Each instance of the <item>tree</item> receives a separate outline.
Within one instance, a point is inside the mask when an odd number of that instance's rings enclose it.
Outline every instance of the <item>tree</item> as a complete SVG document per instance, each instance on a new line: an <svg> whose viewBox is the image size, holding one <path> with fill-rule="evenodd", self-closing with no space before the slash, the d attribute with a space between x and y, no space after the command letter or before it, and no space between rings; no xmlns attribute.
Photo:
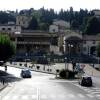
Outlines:
<svg viewBox="0 0 100 100"><path fill-rule="evenodd" d="M0 22L1 24L5 24L9 22L7 21L14 21L14 23L16 19L15 16L10 13L5 12L1 11L0 12Z"/></svg>
<svg viewBox="0 0 100 100"><path fill-rule="evenodd" d="M29 24L29 25L28 29L35 30L38 28L38 23L37 19L33 16Z"/></svg>
<svg viewBox="0 0 100 100"><path fill-rule="evenodd" d="M99 42L96 49L97 51L97 56L100 57L100 42Z"/></svg>
<svg viewBox="0 0 100 100"><path fill-rule="evenodd" d="M71 22L71 28L74 29L78 29L79 28L79 24L78 21L74 20Z"/></svg>
<svg viewBox="0 0 100 100"><path fill-rule="evenodd" d="M0 34L0 59L1 61L5 61L9 59L15 52L15 46L7 35Z"/></svg>
<svg viewBox="0 0 100 100"><path fill-rule="evenodd" d="M98 18L94 17L91 17L88 21L85 29L85 33L89 35L95 35L99 33L100 33L100 20L99 22Z"/></svg>

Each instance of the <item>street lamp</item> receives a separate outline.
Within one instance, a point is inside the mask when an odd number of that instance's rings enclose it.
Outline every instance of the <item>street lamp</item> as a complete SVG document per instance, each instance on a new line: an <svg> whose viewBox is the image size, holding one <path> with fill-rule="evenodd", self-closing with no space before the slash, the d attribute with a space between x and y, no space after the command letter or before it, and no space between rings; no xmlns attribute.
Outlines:
<svg viewBox="0 0 100 100"><path fill-rule="evenodd" d="M68 45L69 50L68 48L69 55L70 60L71 58L71 48L73 48L73 45L72 44L68 44Z"/></svg>
<svg viewBox="0 0 100 100"><path fill-rule="evenodd" d="M26 63L26 68L27 66L27 54L28 56L27 52L26 55L25 53L26 57L25 61Z"/></svg>
<svg viewBox="0 0 100 100"><path fill-rule="evenodd" d="M67 57L65 57L65 68L66 78L68 78L68 66Z"/></svg>
<svg viewBox="0 0 100 100"><path fill-rule="evenodd" d="M45 60L46 56L44 54L43 58L44 56L44 66L43 70L45 71Z"/></svg>
<svg viewBox="0 0 100 100"><path fill-rule="evenodd" d="M67 57L65 57L65 72L67 68L66 69L66 65Z"/></svg>

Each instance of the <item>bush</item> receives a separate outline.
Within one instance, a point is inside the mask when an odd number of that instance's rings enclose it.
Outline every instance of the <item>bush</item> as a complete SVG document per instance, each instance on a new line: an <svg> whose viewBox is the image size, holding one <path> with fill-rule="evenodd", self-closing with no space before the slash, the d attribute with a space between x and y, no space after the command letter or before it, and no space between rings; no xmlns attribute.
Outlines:
<svg viewBox="0 0 100 100"><path fill-rule="evenodd" d="M59 76L62 78L66 78L66 71L64 69L60 71Z"/></svg>
<svg viewBox="0 0 100 100"><path fill-rule="evenodd" d="M75 74L77 74L77 73L72 71L68 71L63 69L63 70L60 71L59 76L62 78L66 78L70 79L75 78Z"/></svg>

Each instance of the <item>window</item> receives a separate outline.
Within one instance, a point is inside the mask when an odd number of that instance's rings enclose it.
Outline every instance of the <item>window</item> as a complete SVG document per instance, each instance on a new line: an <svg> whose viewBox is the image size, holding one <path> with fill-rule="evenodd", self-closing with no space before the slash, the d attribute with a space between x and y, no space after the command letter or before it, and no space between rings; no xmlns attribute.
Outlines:
<svg viewBox="0 0 100 100"><path fill-rule="evenodd" d="M2 30L5 30L5 28L2 28Z"/></svg>
<svg viewBox="0 0 100 100"><path fill-rule="evenodd" d="M93 43L94 45L96 41L93 41Z"/></svg>
<svg viewBox="0 0 100 100"><path fill-rule="evenodd" d="M86 41L83 41L84 44L86 44Z"/></svg>
<svg viewBox="0 0 100 100"><path fill-rule="evenodd" d="M9 32L11 29L12 28L8 28Z"/></svg>
<svg viewBox="0 0 100 100"><path fill-rule="evenodd" d="M86 47L85 48L84 46L83 51L86 51Z"/></svg>

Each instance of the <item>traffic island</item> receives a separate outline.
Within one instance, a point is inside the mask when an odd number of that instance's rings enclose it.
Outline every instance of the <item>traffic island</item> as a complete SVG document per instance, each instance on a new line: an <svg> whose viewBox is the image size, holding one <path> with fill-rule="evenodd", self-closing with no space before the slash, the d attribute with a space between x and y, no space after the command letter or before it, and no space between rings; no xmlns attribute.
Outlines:
<svg viewBox="0 0 100 100"><path fill-rule="evenodd" d="M75 75L78 73L72 71L66 70L62 69L64 70L61 70L59 74L59 78L64 79L76 79Z"/></svg>

